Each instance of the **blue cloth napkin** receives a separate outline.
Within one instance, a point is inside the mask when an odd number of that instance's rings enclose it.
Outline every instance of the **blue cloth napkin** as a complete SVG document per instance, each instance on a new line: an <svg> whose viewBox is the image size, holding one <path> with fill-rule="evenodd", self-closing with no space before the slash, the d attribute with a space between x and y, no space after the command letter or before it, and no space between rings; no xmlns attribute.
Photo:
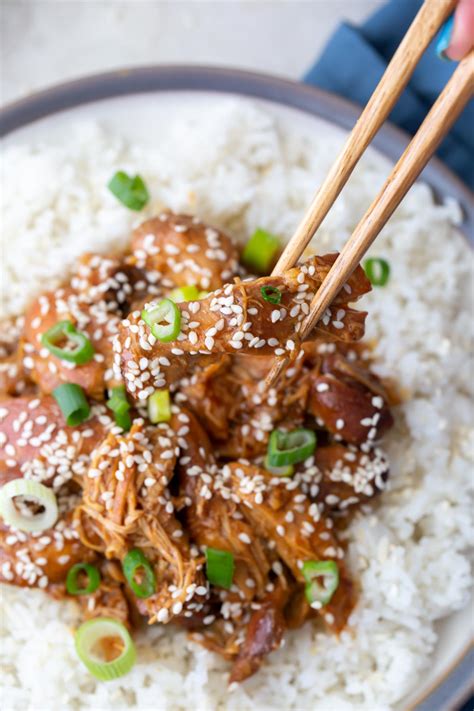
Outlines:
<svg viewBox="0 0 474 711"><path fill-rule="evenodd" d="M334 33L317 62L304 77L305 82L339 94L361 105L365 105L384 72L389 61L421 5L421 0L390 0L359 28L344 22ZM425 53L414 72L409 84L399 99L389 119L394 123L408 132L414 134L456 67L456 63L440 59L436 53L436 39ZM439 148L437 155L474 190L474 103L471 100Z"/></svg>

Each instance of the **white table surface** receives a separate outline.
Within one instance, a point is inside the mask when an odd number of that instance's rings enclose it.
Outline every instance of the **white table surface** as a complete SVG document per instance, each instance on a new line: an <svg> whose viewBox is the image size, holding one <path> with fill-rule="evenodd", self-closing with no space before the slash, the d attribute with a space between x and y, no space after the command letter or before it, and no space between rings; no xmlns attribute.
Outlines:
<svg viewBox="0 0 474 711"><path fill-rule="evenodd" d="M0 0L0 86L2 103L10 102L31 92L71 78L120 67L159 63L188 63L230 66L272 73L298 79L312 63L337 25L344 19L356 23L360 22L372 11L383 4L383 0L69 0Z"/></svg>

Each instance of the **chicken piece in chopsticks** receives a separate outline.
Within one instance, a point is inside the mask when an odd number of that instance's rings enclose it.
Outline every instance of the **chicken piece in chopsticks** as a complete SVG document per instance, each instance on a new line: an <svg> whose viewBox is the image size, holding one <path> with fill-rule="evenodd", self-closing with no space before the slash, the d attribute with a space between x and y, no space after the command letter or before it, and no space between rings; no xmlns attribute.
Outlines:
<svg viewBox="0 0 474 711"><path fill-rule="evenodd" d="M337 257L333 254L320 257L313 257L282 275L229 284L199 301L175 304L168 300L157 303L147 303L142 311L135 310L121 324L119 334L115 340L116 366L120 368L130 393L134 398L145 399L156 389L176 381L189 368L189 356L234 354L296 358L301 346L300 329L309 311L311 300ZM307 340L322 338L328 340L357 341L363 336L366 313L353 310L347 305L370 290L370 285L360 266L350 278Z"/></svg>

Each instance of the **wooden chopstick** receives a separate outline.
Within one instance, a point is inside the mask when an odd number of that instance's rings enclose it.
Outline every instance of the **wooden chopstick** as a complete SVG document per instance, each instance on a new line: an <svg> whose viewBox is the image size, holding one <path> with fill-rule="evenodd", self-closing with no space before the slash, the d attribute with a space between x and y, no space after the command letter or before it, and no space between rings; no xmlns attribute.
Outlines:
<svg viewBox="0 0 474 711"><path fill-rule="evenodd" d="M474 49L462 60L399 160L379 193L358 224L333 265L311 303L310 312L301 327L300 336L302 341L307 337L359 263L361 259L400 203L435 151L442 139L448 132L474 91ZM268 386L273 384L287 364L288 359L276 362L266 381Z"/></svg>
<svg viewBox="0 0 474 711"><path fill-rule="evenodd" d="M453 10L457 0L425 0L388 66L383 76L349 136L341 153L314 197L307 211L281 256L272 273L274 275L280 274L295 265L349 178L360 158L388 116L406 85L421 57L441 25Z"/></svg>

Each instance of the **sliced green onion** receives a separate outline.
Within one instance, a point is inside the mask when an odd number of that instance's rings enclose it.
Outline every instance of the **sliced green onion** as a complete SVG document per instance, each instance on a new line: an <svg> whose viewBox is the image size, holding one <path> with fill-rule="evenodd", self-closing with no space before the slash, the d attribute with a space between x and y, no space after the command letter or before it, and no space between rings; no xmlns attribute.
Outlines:
<svg viewBox="0 0 474 711"><path fill-rule="evenodd" d="M75 648L80 659L92 675L102 681L109 681L120 677L128 673L134 665L136 660L136 653L135 646L128 631L124 625L117 620L105 617L92 619L82 624L75 633ZM111 642L118 638L123 647L119 655L110 661L106 661L99 656L100 644L110 646Z"/></svg>
<svg viewBox="0 0 474 711"><path fill-rule="evenodd" d="M278 288L271 286L266 286L261 288L261 291L263 299L268 302L275 305L280 303L282 298L282 294Z"/></svg>
<svg viewBox="0 0 474 711"><path fill-rule="evenodd" d="M117 199L124 205L130 209L136 211L140 211L148 202L150 197L146 186L142 178L138 175L132 177L122 171L117 171L108 184L108 188Z"/></svg>
<svg viewBox="0 0 474 711"><path fill-rule="evenodd" d="M181 320L181 314L179 309L174 302L167 298L165 298L158 304L142 311L141 317L150 328L153 335L156 339L162 342L171 342L177 339L180 332Z"/></svg>
<svg viewBox="0 0 474 711"><path fill-rule="evenodd" d="M125 386L112 387L110 399L107 402L107 406L113 411L116 424L126 431L130 429L132 421L129 412L131 406L127 398Z"/></svg>
<svg viewBox="0 0 474 711"><path fill-rule="evenodd" d="M249 269L257 274L268 274L280 249L280 240L275 236L264 230L259 228L254 233L247 243L242 253L242 261Z"/></svg>
<svg viewBox="0 0 474 711"><path fill-rule="evenodd" d="M171 418L171 407L169 390L156 390L148 399L147 405L148 407L148 414L149 418L152 423L169 422Z"/></svg>
<svg viewBox="0 0 474 711"><path fill-rule="evenodd" d="M390 273L390 265L386 260L379 258L366 259L364 263L364 269L369 280L373 286L385 286L388 281Z"/></svg>
<svg viewBox="0 0 474 711"><path fill-rule="evenodd" d="M107 405L111 410L120 414L124 414L128 412L131 406L127 399L126 390L124 385L120 385L115 387L111 389L109 398L107 402Z"/></svg>
<svg viewBox="0 0 474 711"><path fill-rule="evenodd" d="M290 432L286 432L279 430L275 430L271 433L268 446L268 464L272 467L282 467L303 461L313 454L316 447L316 434L311 430L300 428Z"/></svg>
<svg viewBox="0 0 474 711"><path fill-rule="evenodd" d="M101 578L99 570L93 565L86 563L77 563L70 568L67 574L66 583L67 592L72 595L83 595L93 593L100 585ZM78 580L79 576L81 573L85 574L88 579L87 585L84 587L79 587Z"/></svg>
<svg viewBox="0 0 474 711"><path fill-rule="evenodd" d="M206 576L211 584L227 589L230 589L233 580L234 568L234 556L230 552L208 547L205 552L206 558Z"/></svg>
<svg viewBox="0 0 474 711"><path fill-rule="evenodd" d="M68 426L77 426L86 420L90 413L90 407L87 401L83 390L79 385L71 383L65 383L56 387L51 393L57 402Z"/></svg>
<svg viewBox="0 0 474 711"><path fill-rule="evenodd" d="M196 301L200 299L200 293L201 293L195 285L188 285L190 286L185 286L174 289L169 295L169 299L176 303L179 303L192 301Z"/></svg>
<svg viewBox="0 0 474 711"><path fill-rule="evenodd" d="M82 365L90 361L94 355L94 349L91 342L87 336L82 333L77 331L75 326L70 320L64 320L58 322L41 336L41 343L45 347L55 356L61 359L74 363L78 365ZM74 345L73 349L66 347L61 347L57 344L65 341Z"/></svg>
<svg viewBox="0 0 474 711"><path fill-rule="evenodd" d="M137 597L142 598L147 598L154 594L156 587L156 578L152 566L146 557L140 549L136 548L129 551L122 562L123 571L129 585ZM141 578L141 582L137 582L135 578L138 574Z"/></svg>
<svg viewBox="0 0 474 711"><path fill-rule="evenodd" d="M294 472L294 468L292 464L287 465L279 467L271 466L269 462L269 457L267 453L264 462L264 468L269 472L275 475L284 477L288 477L292 476Z"/></svg>
<svg viewBox="0 0 474 711"><path fill-rule="evenodd" d="M51 489L36 481L24 479L15 479L5 484L0 490L0 514L7 525L26 532L39 532L50 528L56 523L58 516L58 507L55 494ZM32 501L36 505L44 509L38 513L30 512L26 506L26 501ZM25 500L24 513L17 508L14 501L14 497L23 497Z"/></svg>
<svg viewBox="0 0 474 711"><path fill-rule="evenodd" d="M123 414L115 413L114 414L115 423L125 431L129 431L131 427L132 423L131 417L128 412Z"/></svg>
<svg viewBox="0 0 474 711"><path fill-rule="evenodd" d="M305 591L306 597L310 605L319 603L322 606L327 604L331 599L339 584L339 570L336 562L332 561L307 561L303 564L302 573L306 581Z"/></svg>

